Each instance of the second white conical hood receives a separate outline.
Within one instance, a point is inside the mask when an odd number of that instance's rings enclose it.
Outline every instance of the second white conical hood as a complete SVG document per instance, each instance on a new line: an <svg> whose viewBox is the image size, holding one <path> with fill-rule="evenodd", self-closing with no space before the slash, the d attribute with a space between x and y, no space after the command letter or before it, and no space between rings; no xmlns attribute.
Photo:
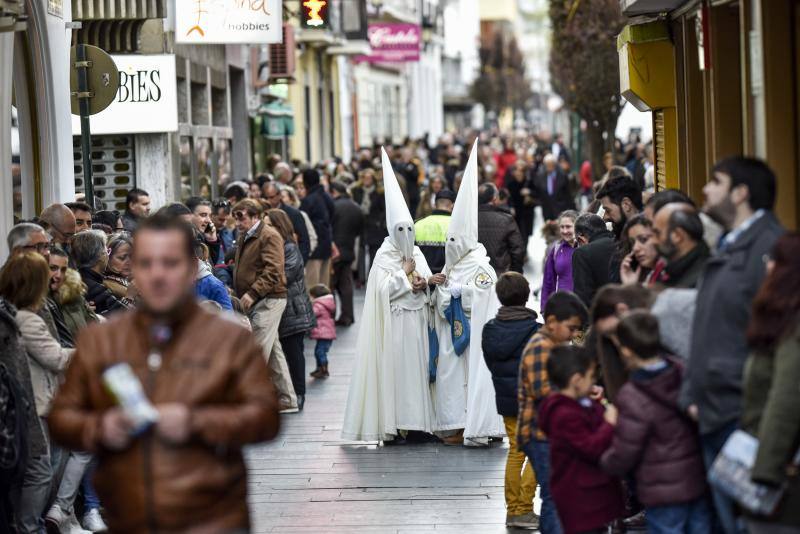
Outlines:
<svg viewBox="0 0 800 534"><path fill-rule="evenodd" d="M478 190L477 139L476 139L469 156L466 168L464 172L451 217L445 250L446 258L446 266L451 268L462 258L478 246Z"/></svg>
<svg viewBox="0 0 800 534"><path fill-rule="evenodd" d="M415 237L413 220L385 149L382 146L381 151L386 210L386 222L390 240L401 252L404 258L413 258Z"/></svg>

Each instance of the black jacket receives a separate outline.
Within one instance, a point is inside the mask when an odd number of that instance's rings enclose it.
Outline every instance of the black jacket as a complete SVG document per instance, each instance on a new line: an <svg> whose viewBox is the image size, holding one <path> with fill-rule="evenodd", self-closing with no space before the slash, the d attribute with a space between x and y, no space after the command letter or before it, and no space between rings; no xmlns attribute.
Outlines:
<svg viewBox="0 0 800 534"><path fill-rule="evenodd" d="M310 299L306 291L304 279L304 263L297 244L290 242L284 242L284 268L286 276L287 292L287 303L279 324L279 337L281 338L308 331L314 326L314 315Z"/></svg>
<svg viewBox="0 0 800 534"><path fill-rule="evenodd" d="M132 213L125 210L121 217L124 229L129 233L133 233L136 229L139 222L139 218Z"/></svg>
<svg viewBox="0 0 800 534"><path fill-rule="evenodd" d="M82 280L87 287L85 299L88 303L93 303L96 314L105 316L112 312L126 309L126 307L103 283L103 276L90 269L84 268L79 270Z"/></svg>
<svg viewBox="0 0 800 534"><path fill-rule="evenodd" d="M478 240L486 249L492 266L498 275L508 271L522 272L526 255L521 234L518 226L512 215L506 211L487 204L478 207Z"/></svg>
<svg viewBox="0 0 800 534"><path fill-rule="evenodd" d="M292 224L294 232L297 236L298 241L297 243L304 264L308 261L310 254L310 239L303 215L297 208L282 203L279 207L289 218Z"/></svg>
<svg viewBox="0 0 800 534"><path fill-rule="evenodd" d="M355 239L361 235L364 224L364 216L360 207L350 198L346 196L340 196L334 200L333 240L339 250L339 257L336 263L343 262L349 263L355 261Z"/></svg>
<svg viewBox="0 0 800 534"><path fill-rule="evenodd" d="M697 286L701 275L710 256L710 252L705 242L701 240L691 251L681 258L667 264L664 271L667 277L664 284L669 287L680 288L693 288Z"/></svg>
<svg viewBox="0 0 800 534"><path fill-rule="evenodd" d="M681 399L684 407L694 404L698 406L700 434L710 433L739 418L742 410L742 384L743 368L748 355L746 332L749 321L752 301L765 276L765 259L784 230L772 212L766 212L730 246L707 261L698 289L687 372Z"/></svg>
<svg viewBox="0 0 800 534"><path fill-rule="evenodd" d="M317 234L318 240L318 246L310 256L310 259L316 259L325 260L331 257L333 239L332 230L334 214L334 206L333 201L329 194L323 189L322 185L316 185L310 189L301 204L301 209L306 212Z"/></svg>
<svg viewBox="0 0 800 534"><path fill-rule="evenodd" d="M363 236L365 245L376 248L380 247L388 233L386 226L386 214L385 197L383 191L377 189L370 194L370 207L369 212L365 215ZM355 185L351 191L352 199L360 208L365 192L360 185Z"/></svg>
<svg viewBox="0 0 800 534"><path fill-rule="evenodd" d="M601 287L611 282L612 278L610 270L611 259L617 249L613 234L607 230L594 235L588 244L578 247L574 252L572 258L573 280L573 290L583 301L587 307L591 307L594 296Z"/></svg>
<svg viewBox="0 0 800 534"><path fill-rule="evenodd" d="M548 193L548 173L543 165L540 171L533 181L534 196L541 206L543 211L544 220L555 220L562 211L575 209L574 199L570 190L570 185L568 176L560 169L555 169L556 177L552 196Z"/></svg>
<svg viewBox="0 0 800 534"><path fill-rule="evenodd" d="M531 319L508 321L501 321L497 319L492 319L485 324L482 336L482 345L484 358L492 376L496 397L496 403L498 414L505 416L518 416L518 383L520 362L524 348L539 326L536 320L536 312L531 312Z"/></svg>

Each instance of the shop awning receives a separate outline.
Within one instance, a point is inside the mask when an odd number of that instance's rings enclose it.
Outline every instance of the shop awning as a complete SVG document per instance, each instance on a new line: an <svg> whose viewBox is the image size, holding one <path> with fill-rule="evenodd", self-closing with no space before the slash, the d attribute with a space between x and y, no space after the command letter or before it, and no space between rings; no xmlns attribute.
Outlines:
<svg viewBox="0 0 800 534"><path fill-rule="evenodd" d="M258 110L258 115L261 120L260 131L261 135L269 139L280 140L293 135L295 130L293 112L292 108L286 103L280 100L275 100L271 102L263 105Z"/></svg>

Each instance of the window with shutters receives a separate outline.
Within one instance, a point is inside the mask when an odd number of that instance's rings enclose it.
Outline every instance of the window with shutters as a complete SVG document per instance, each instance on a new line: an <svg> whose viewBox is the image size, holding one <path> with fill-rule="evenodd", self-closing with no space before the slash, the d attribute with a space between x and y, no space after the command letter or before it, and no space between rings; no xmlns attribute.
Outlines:
<svg viewBox="0 0 800 534"><path fill-rule="evenodd" d="M130 135L93 135L92 140L92 171L95 195L106 204L106 210L125 210L125 199L128 191L136 186L134 152L134 137ZM81 152L81 136L73 136L73 150L76 192L84 192L84 171Z"/></svg>

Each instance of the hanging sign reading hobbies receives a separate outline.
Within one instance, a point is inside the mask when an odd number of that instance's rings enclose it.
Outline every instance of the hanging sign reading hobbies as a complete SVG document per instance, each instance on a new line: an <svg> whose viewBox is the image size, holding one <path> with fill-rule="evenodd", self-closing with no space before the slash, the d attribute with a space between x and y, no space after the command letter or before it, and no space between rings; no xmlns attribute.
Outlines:
<svg viewBox="0 0 800 534"><path fill-rule="evenodd" d="M91 134L97 134L174 132L178 129L175 55L111 55L119 72L119 86L116 97L107 108L91 117ZM80 120L78 116L72 115L72 131L74 135L80 135Z"/></svg>
<svg viewBox="0 0 800 534"><path fill-rule="evenodd" d="M400 62L412 62L419 61L420 55L421 29L419 25L403 23L373 23L368 26L368 38L372 51L370 55L357 57L355 61L381 62L385 63Z"/></svg>
<svg viewBox="0 0 800 534"><path fill-rule="evenodd" d="M225 43L255 44L276 43L282 42L282 7L281 0L175 0L176 11L175 22L175 42L196 44Z"/></svg>

